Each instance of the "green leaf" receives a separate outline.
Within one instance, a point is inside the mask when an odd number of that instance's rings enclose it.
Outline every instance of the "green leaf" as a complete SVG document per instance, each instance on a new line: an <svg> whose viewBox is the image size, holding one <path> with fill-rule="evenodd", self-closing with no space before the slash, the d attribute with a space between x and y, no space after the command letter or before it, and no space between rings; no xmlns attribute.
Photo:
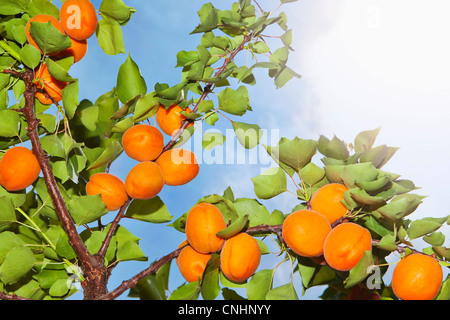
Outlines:
<svg viewBox="0 0 450 320"><path fill-rule="evenodd" d="M123 35L121 26L119 22L107 16L103 16L101 20L98 22L98 26L96 30L96 35L98 42L100 46L106 54L110 55L114 55L122 53L126 53L124 45Z"/></svg>
<svg viewBox="0 0 450 320"><path fill-rule="evenodd" d="M29 2L28 9L28 14L32 17L39 14L43 14L50 15L54 17L59 20L59 9L52 3L47 0L32 0Z"/></svg>
<svg viewBox="0 0 450 320"><path fill-rule="evenodd" d="M264 300L271 287L272 284L273 270L269 269L265 269L257 272L253 275L247 284L247 294L248 300Z"/></svg>
<svg viewBox="0 0 450 320"><path fill-rule="evenodd" d="M216 28L219 22L218 16L217 13L217 9L210 3L205 3L198 12L199 20L200 18L200 24L190 33L198 33L207 32L212 30Z"/></svg>
<svg viewBox="0 0 450 320"><path fill-rule="evenodd" d="M31 35L37 44L44 54L49 54L59 52L72 46L70 38L66 35L62 33L49 22L45 23L35 22L31 22L30 26L29 31Z"/></svg>
<svg viewBox="0 0 450 320"><path fill-rule="evenodd" d="M88 170L90 170L98 168L103 166L113 161L123 150L121 143L115 140L108 140L108 144L106 148L96 159L89 167Z"/></svg>
<svg viewBox="0 0 450 320"><path fill-rule="evenodd" d="M184 284L179 287L173 291L169 298L169 300L197 300L199 297L201 288L200 288L198 280L190 283Z"/></svg>
<svg viewBox="0 0 450 320"><path fill-rule="evenodd" d="M28 67L32 69L36 68L39 64L41 59L41 54L39 50L35 47L29 44L25 44L25 45L20 51L20 56L23 63Z"/></svg>
<svg viewBox="0 0 450 320"><path fill-rule="evenodd" d="M297 300L299 299L297 294L292 284L288 282L288 284L283 285L273 289L269 290L266 296L266 300Z"/></svg>
<svg viewBox="0 0 450 320"><path fill-rule="evenodd" d="M263 130L257 125L250 124L239 122L233 122L232 125L237 138L240 143L244 148L249 149L256 147L259 143L263 135Z"/></svg>
<svg viewBox="0 0 450 320"><path fill-rule="evenodd" d="M376 246L377 247L383 250L390 251L394 251L397 249L397 245L395 243L395 236L391 234L387 234L382 238Z"/></svg>
<svg viewBox="0 0 450 320"><path fill-rule="evenodd" d="M204 300L215 300L218 296L220 294L221 290L219 283L219 279L220 271L219 273L220 259L220 254L212 254L212 255L206 266L201 279L201 294Z"/></svg>
<svg viewBox="0 0 450 320"><path fill-rule="evenodd" d="M373 265L374 265L373 257L372 255L372 251L365 251L364 254L360 260L357 265L350 270L348 278L344 281L345 287L345 288L349 288L354 286L364 280L368 275L369 267Z"/></svg>
<svg viewBox="0 0 450 320"><path fill-rule="evenodd" d="M150 93L149 93L142 97L140 97L136 104L133 116L133 121L136 123L142 121L151 117L155 115L160 105L159 102L159 98L155 96L154 92Z"/></svg>
<svg viewBox="0 0 450 320"><path fill-rule="evenodd" d="M231 88L227 88L221 91L218 96L219 100L219 109L220 109L230 114L241 116L245 114L250 107L250 102L248 90L244 85L235 90Z"/></svg>
<svg viewBox="0 0 450 320"><path fill-rule="evenodd" d="M27 11L29 2L31 0L0 0L0 14L3 15L15 15Z"/></svg>
<svg viewBox="0 0 450 320"><path fill-rule="evenodd" d="M322 180L325 176L325 170L321 168L314 164L314 163L311 162L306 165L300 170L300 176L303 182L310 186L312 186L316 184Z"/></svg>
<svg viewBox="0 0 450 320"><path fill-rule="evenodd" d="M125 103L129 101L139 95L143 96L146 94L147 88L145 81L141 74L138 66L132 59L129 54L126 60L120 67L118 73L116 91L117 95L122 103Z"/></svg>
<svg viewBox="0 0 450 320"><path fill-rule="evenodd" d="M349 152L345 143L341 140L335 136L331 141L324 136L320 136L318 143L318 148L319 152L327 157L330 157L336 159L342 160L346 160L349 156Z"/></svg>
<svg viewBox="0 0 450 320"><path fill-rule="evenodd" d="M446 280L443 281L441 288L436 298L436 300L450 300L450 275L448 275Z"/></svg>
<svg viewBox="0 0 450 320"><path fill-rule="evenodd" d="M369 162L364 163L358 163L349 165L345 165L340 173L342 179L347 188L351 188L355 187L358 183L373 181L377 179L379 173L377 169Z"/></svg>
<svg viewBox="0 0 450 320"><path fill-rule="evenodd" d="M257 197L261 199L269 199L274 197L282 193L287 191L287 180L285 172L279 167L275 167L267 170L258 176L251 179L254 185L254 191Z"/></svg>
<svg viewBox="0 0 450 320"><path fill-rule="evenodd" d="M395 197L387 204L377 209L376 211L386 218L390 220L397 220L402 218L410 214L415 211L425 197L414 194L407 194L401 195Z"/></svg>
<svg viewBox="0 0 450 320"><path fill-rule="evenodd" d="M275 78L275 84L277 89L281 88L288 82L295 77L297 78L301 78L301 75L292 70L290 67L285 66L279 73Z"/></svg>
<svg viewBox="0 0 450 320"><path fill-rule="evenodd" d="M445 240L445 235L441 232L432 232L431 234L423 237L423 240L429 244L433 246L441 246L444 244Z"/></svg>
<svg viewBox="0 0 450 320"><path fill-rule="evenodd" d="M67 85L62 91L62 99L65 112L67 116L71 119L75 114L76 109L79 104L78 102L79 92L79 85L78 80L75 80Z"/></svg>
<svg viewBox="0 0 450 320"><path fill-rule="evenodd" d="M11 110L1 110L0 113L0 136L3 137L13 137L18 135L20 127L20 122L19 113L15 111Z"/></svg>
<svg viewBox="0 0 450 320"><path fill-rule="evenodd" d="M128 241L121 246L117 249L117 260L122 261L147 261L148 259L145 255L145 254L136 242L132 241Z"/></svg>
<svg viewBox="0 0 450 320"><path fill-rule="evenodd" d="M131 18L132 14L137 11L133 8L128 6L121 0L103 0L100 6L99 11L103 16L107 16L112 19L118 22L122 26L126 24Z"/></svg>
<svg viewBox="0 0 450 320"><path fill-rule="evenodd" d="M203 136L202 143L202 147L206 150L211 150L215 147L218 146L222 146L225 142L226 137L222 134L219 132L205 132Z"/></svg>
<svg viewBox="0 0 450 320"><path fill-rule="evenodd" d="M0 196L0 227L6 224L17 221L15 210L12 200L6 196Z"/></svg>
<svg viewBox="0 0 450 320"><path fill-rule="evenodd" d="M68 71L65 66L61 65L57 63L51 59L47 58L45 61L47 65L49 71L52 76L56 79L60 81L69 82L71 82L75 80L68 74Z"/></svg>
<svg viewBox="0 0 450 320"><path fill-rule="evenodd" d="M247 213L246 215L241 216L236 220L224 229L218 232L217 233L216 235L221 238L226 239L230 238L238 234L239 233L246 227L249 220Z"/></svg>
<svg viewBox="0 0 450 320"><path fill-rule="evenodd" d="M413 221L408 228L407 232L411 240L431 233L439 229L447 220L450 216L445 216L447 217L435 218L431 217Z"/></svg>
<svg viewBox="0 0 450 320"><path fill-rule="evenodd" d="M185 50L181 51L177 54L177 65L174 67L183 67L191 65L194 63L199 61L199 56L197 51L183 51Z"/></svg>
<svg viewBox="0 0 450 320"><path fill-rule="evenodd" d="M58 136L54 134L50 134L52 135L47 135L41 138L40 140L43 148L50 156L62 158L66 158L66 153L64 147L64 146Z"/></svg>
<svg viewBox="0 0 450 320"><path fill-rule="evenodd" d="M142 221L154 223L164 223L169 222L174 218L170 214L168 209L162 200L157 196L147 200L133 200L127 210L126 217L136 219Z"/></svg>
<svg viewBox="0 0 450 320"><path fill-rule="evenodd" d="M5 284L13 284L17 282L30 271L36 262L36 259L33 253L29 247L21 246L17 245L17 246L11 248L6 255L4 260L0 268L0 277L1 281Z"/></svg>
<svg viewBox="0 0 450 320"><path fill-rule="evenodd" d="M354 148L356 153L362 152L371 149L378 135L381 128L379 126L379 128L372 130L364 131L358 134L355 139L354 144Z"/></svg>
<svg viewBox="0 0 450 320"><path fill-rule="evenodd" d="M73 197L67 204L68 209L77 226L90 223L97 220L104 215L108 213L105 205L98 194L93 196L89 196Z"/></svg>
<svg viewBox="0 0 450 320"><path fill-rule="evenodd" d="M380 168L384 166L393 156L399 149L399 148L388 147L385 145L381 145L381 146L374 148L372 148L361 153L360 157L360 161L363 162L371 162L376 168Z"/></svg>
<svg viewBox="0 0 450 320"><path fill-rule="evenodd" d="M311 140L306 140L296 137L292 140L282 138L279 143L276 147L271 147L268 151L274 160L278 163L280 162L288 166L298 172L306 165L311 162L312 157L316 154L317 150L317 141Z"/></svg>
<svg viewBox="0 0 450 320"><path fill-rule="evenodd" d="M169 288L168 287L168 283L170 271L171 261L169 262L163 265L156 273L142 279L135 287L130 290L129 297L137 297L141 300L167 300L166 292Z"/></svg>
<svg viewBox="0 0 450 320"><path fill-rule="evenodd" d="M249 219L249 227L251 227L259 225L264 224L269 220L270 214L266 207L254 199L240 198L234 202L234 206L239 216L248 215Z"/></svg>

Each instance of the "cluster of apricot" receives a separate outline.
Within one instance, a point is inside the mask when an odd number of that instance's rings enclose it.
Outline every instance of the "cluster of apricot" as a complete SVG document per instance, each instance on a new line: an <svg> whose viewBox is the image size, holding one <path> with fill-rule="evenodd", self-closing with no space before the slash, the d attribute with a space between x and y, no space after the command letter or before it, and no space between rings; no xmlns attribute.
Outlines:
<svg viewBox="0 0 450 320"><path fill-rule="evenodd" d="M193 180L199 174L199 166L195 154L187 149L176 148L163 152L164 146L164 136L158 128L149 124L137 124L126 130L122 137L122 144L124 152L131 158L139 162L128 173L124 182L115 175L108 173L97 173L92 175L86 186L86 194L91 195L100 195L108 210L114 211L122 207L129 198L143 200L150 199L158 195L165 185L176 186L183 185ZM162 104L158 110L156 118L158 125L165 134L172 135L178 129L185 118L181 113L182 108L178 105L174 105L166 109Z"/></svg>
<svg viewBox="0 0 450 320"><path fill-rule="evenodd" d="M340 271L348 271L356 266L366 251L372 251L372 237L370 231L357 223L344 221L333 227L334 223L345 216L347 210L341 202L344 198L344 194L347 190L346 186L336 183L330 183L317 190L311 199L311 209L300 210L292 213L285 219L282 228L282 235L287 246L299 256L308 257L315 261L320 263L324 262L333 269ZM399 261L394 270L392 281L392 289L397 297L404 300L431 300L436 296L440 289L443 277L442 267L433 257L418 253L414 253Z"/></svg>
<svg viewBox="0 0 450 320"><path fill-rule="evenodd" d="M261 255L261 250L257 241L247 233L241 232L227 239L224 239L217 236L218 232L226 227L226 224L222 214L216 206L208 203L199 203L192 208L187 215L185 227L186 240L179 247L183 247L179 255L176 260L177 265L182 276L189 282L200 280L210 259L212 254L220 251L220 268L224 275L230 280L234 282L244 282L256 271L260 263Z"/></svg>
<svg viewBox="0 0 450 320"><path fill-rule="evenodd" d="M86 55L88 46L87 41L94 33L98 24L98 19L94 5L88 0L67 0L62 4L60 12L60 18L58 21L54 16L43 14L39 14L32 17L27 23L25 29L26 37L28 42L39 50L43 54L41 49L31 35L30 30L31 23L35 22L40 23L50 23L63 34L67 35L71 40L71 46L68 48L59 52L48 53L48 55L57 58L62 58L72 56L75 63L79 61ZM46 92L48 96L41 92L36 93L36 96L42 104L51 104L62 100L62 90L67 86L67 82L56 80L50 73L46 64L43 63L37 68L35 80L37 86Z"/></svg>

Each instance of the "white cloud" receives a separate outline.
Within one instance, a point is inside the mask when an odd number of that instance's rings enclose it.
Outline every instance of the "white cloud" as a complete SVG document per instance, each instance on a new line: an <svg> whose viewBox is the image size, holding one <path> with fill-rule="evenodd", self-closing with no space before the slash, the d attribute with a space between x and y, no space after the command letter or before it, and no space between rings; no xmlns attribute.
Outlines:
<svg viewBox="0 0 450 320"><path fill-rule="evenodd" d="M447 122L450 117L450 76L450 43L447 39L450 25L447 15L450 5L447 1L405 1L315 0L305 2L294 28L294 35L299 29L300 35L296 40L300 45L295 54L295 69L303 75L302 81L305 89L301 99L301 110L298 117L290 118L297 125L302 122L302 113L308 113L310 118L315 119L316 131L329 137L334 134L350 143L359 131L382 127L377 143L400 147L400 151L386 168L416 182L422 189L417 193L429 195L418 214L425 216L441 216L449 214L445 203L446 181L450 174L445 162L450 154L447 147L450 136L450 129Z"/></svg>

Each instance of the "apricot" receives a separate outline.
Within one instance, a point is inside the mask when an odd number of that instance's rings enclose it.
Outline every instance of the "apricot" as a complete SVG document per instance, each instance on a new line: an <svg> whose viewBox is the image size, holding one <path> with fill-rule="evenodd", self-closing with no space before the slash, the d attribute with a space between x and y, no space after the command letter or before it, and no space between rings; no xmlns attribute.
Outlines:
<svg viewBox="0 0 450 320"><path fill-rule="evenodd" d="M131 126L122 136L122 143L125 153L130 157L138 161L153 161L160 155L164 147L164 138L161 132L154 126L142 124Z"/></svg>
<svg viewBox="0 0 450 320"><path fill-rule="evenodd" d="M48 105L53 103L53 101L57 103L62 100L62 90L67 86L68 82L60 81L53 77L50 73L46 64L45 63L40 65L36 73L35 81L38 88L46 90L44 91L51 97L47 97L43 92L37 92L35 95L38 100L42 103Z"/></svg>
<svg viewBox="0 0 450 320"><path fill-rule="evenodd" d="M227 239L220 253L220 266L223 273L229 280L236 282L241 282L245 281L254 274L260 264L261 256L261 250L257 241L251 236L246 233L240 233L228 239Z"/></svg>
<svg viewBox="0 0 450 320"><path fill-rule="evenodd" d="M60 12L60 22L66 34L70 37L77 40L85 40L90 38L95 32L98 24L98 20L96 10L93 4L88 0L67 0L62 4Z"/></svg>
<svg viewBox="0 0 450 320"><path fill-rule="evenodd" d="M183 278L188 282L193 282L201 279L208 262L211 258L211 254L205 254L195 251L190 245L186 245L181 251L176 260L176 263ZM178 247L181 247L187 244L187 241L185 241Z"/></svg>
<svg viewBox="0 0 450 320"><path fill-rule="evenodd" d="M200 168L197 161L196 157L194 153L188 150L184 149L172 149L165 152L160 155L156 162L161 168L165 177L166 185L176 186L183 185L195 179L199 172Z"/></svg>
<svg viewBox="0 0 450 320"><path fill-rule="evenodd" d="M39 176L41 169L38 160L32 151L27 148L18 146L8 149L0 160L0 183L7 191L16 191L24 189L31 185Z"/></svg>
<svg viewBox="0 0 450 320"><path fill-rule="evenodd" d="M370 232L365 228L355 223L349 222L340 224L333 228L331 232L328 235L324 243L324 257L328 265L332 268L341 271L348 271L356 266L366 251L372 251L372 238Z"/></svg>
<svg viewBox="0 0 450 320"><path fill-rule="evenodd" d="M219 251L222 247L225 240L217 236L217 232L225 228L226 224L221 211L213 205L208 203L199 203L192 208L189 212L186 219L185 230L187 240L192 247L198 252L206 254Z"/></svg>
<svg viewBox="0 0 450 320"><path fill-rule="evenodd" d="M400 260L396 266L395 266L392 278L392 288L395 295L402 300L433 300L438 293L442 284L443 277L443 273L441 265L436 260L430 256L418 253L414 253Z"/></svg>
<svg viewBox="0 0 450 320"><path fill-rule="evenodd" d="M62 51L57 54L56 55L57 58L62 58L70 56L73 56L74 60L74 63L76 63L83 59L87 52L88 48L87 40L81 40L71 39L72 45L68 48Z"/></svg>
<svg viewBox="0 0 450 320"><path fill-rule="evenodd" d="M158 125L163 132L170 136L176 133L181 126L182 121L186 119L186 117L180 113L184 111L190 114L191 110L188 106L185 111L178 105L173 105L166 109L162 104L158 110L156 114L156 120ZM189 127L193 125L191 122L188 126Z"/></svg>
<svg viewBox="0 0 450 320"><path fill-rule="evenodd" d="M289 215L283 223L282 230L282 235L284 240L288 246L290 248L298 255L306 257L317 257L323 255L323 246L326 238L332 229L328 219L316 212L311 210L299 210Z"/></svg>
<svg viewBox="0 0 450 320"><path fill-rule="evenodd" d="M164 183L164 177L162 172L160 168L157 164L153 162L146 161L139 163L131 169L127 176L125 180L125 189L130 198L143 200L152 198L156 196L163 189Z"/></svg>
<svg viewBox="0 0 450 320"><path fill-rule="evenodd" d="M43 54L42 50L41 49L37 44L35 40L33 39L29 30L32 22L46 23L51 22L51 24L63 34L65 33L63 28L60 22L54 17L50 15L43 14L40 14L33 16L27 23L25 27L25 33L28 43L34 46L35 47ZM53 55L58 53L52 53L54 54L50 54L48 55Z"/></svg>
<svg viewBox="0 0 450 320"><path fill-rule="evenodd" d="M311 209L321 214L327 218L331 224L341 218L347 213L347 209L342 203L344 193L348 190L346 186L336 183L330 183L318 189L314 194L311 199Z"/></svg>
<svg viewBox="0 0 450 320"><path fill-rule="evenodd" d="M102 200L105 204L108 211L114 211L120 209L125 203L129 198L127 193L125 189L125 185L123 181L116 176L108 173L97 173L92 175L89 181L86 186L86 193L89 195L96 195L100 194Z"/></svg>

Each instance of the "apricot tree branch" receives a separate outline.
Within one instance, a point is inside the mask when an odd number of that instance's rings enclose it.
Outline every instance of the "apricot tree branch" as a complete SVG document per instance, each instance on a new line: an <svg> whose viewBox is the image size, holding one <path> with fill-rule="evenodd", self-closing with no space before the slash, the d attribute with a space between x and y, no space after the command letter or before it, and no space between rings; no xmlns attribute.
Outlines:
<svg viewBox="0 0 450 320"><path fill-rule="evenodd" d="M242 51L247 43L252 40L253 36L253 32L245 36L241 44L231 53L229 57L226 58L222 66L218 69L214 75L214 77L219 77L222 73L226 71L228 66L234 59L238 53ZM173 135L171 139L164 148L163 152L170 150L176 143L188 126L190 122L189 120L183 120L180 129ZM205 87L201 96L192 111L192 113L197 113L200 103L205 100L209 93L211 93L214 83L209 82Z"/></svg>
<svg viewBox="0 0 450 320"><path fill-rule="evenodd" d="M41 168L45 182L59 218L64 229L68 236L69 242L80 260L82 269L85 274L94 273L98 263L96 259L91 255L78 233L75 225L70 215L60 191L50 165L49 158L43 149L39 139L38 128L39 121L36 117L34 111L34 100L37 89L33 81L34 77L34 73L32 69L26 68L24 73L19 74L25 83L25 93L24 91L25 104L23 108L23 114L27 123L27 130L32 146L32 150L37 158Z"/></svg>
<svg viewBox="0 0 450 320"><path fill-rule="evenodd" d="M154 262L150 267L144 270L136 275L130 279L121 283L117 288L110 292L100 297L99 300L114 300L122 294L127 290L136 286L139 281L150 275L155 273L164 265L177 257L181 251L185 247L183 246L165 256L159 260Z"/></svg>
<svg viewBox="0 0 450 320"><path fill-rule="evenodd" d="M17 294L10 294L12 295L2 292L0 292L0 300L32 300L30 299L16 295Z"/></svg>
<svg viewBox="0 0 450 320"><path fill-rule="evenodd" d="M131 201L130 197L120 209L117 215L111 224L104 241L103 242L101 247L95 256L100 260L104 260L105 255L108 248L113 235L115 232L119 224L121 219L125 216L125 212Z"/></svg>

